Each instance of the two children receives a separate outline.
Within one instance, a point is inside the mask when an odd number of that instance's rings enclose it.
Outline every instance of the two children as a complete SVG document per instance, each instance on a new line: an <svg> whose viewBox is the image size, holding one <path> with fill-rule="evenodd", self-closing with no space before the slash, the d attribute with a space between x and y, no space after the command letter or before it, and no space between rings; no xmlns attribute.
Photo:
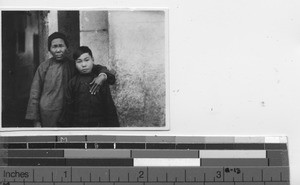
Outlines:
<svg viewBox="0 0 300 185"><path fill-rule="evenodd" d="M65 111L63 115L63 120L64 126L73 127L115 127L119 126L118 118L116 108L113 101L107 80L103 83L98 93L94 94L90 94L90 84L97 75L97 71L101 71L104 66L98 65L94 65L94 60L92 52L89 48L85 46L81 46L74 52L73 57L76 66L77 72L75 76L70 80L67 87L65 96L66 104Z"/></svg>

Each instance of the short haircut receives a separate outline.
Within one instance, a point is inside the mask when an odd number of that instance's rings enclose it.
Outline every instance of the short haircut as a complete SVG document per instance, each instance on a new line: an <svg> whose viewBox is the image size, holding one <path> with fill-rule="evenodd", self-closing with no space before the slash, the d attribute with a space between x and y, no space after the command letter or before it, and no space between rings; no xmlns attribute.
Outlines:
<svg viewBox="0 0 300 185"><path fill-rule="evenodd" d="M82 55L82 54L87 53L93 58L92 52L89 47L85 46L80 46L73 54L73 59L76 60Z"/></svg>
<svg viewBox="0 0 300 185"><path fill-rule="evenodd" d="M64 40L66 46L68 49L68 42L66 37L63 33L59 32L55 32L51 34L48 38L48 49L50 52L50 48L53 40L59 38L63 40Z"/></svg>

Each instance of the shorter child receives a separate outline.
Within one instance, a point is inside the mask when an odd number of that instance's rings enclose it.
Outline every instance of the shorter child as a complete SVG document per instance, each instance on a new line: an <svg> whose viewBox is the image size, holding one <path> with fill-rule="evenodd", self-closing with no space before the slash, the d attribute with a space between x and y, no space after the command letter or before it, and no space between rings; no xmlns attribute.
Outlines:
<svg viewBox="0 0 300 185"><path fill-rule="evenodd" d="M78 73L69 81L68 86L66 90L66 102L65 109L63 117L64 126L75 127L118 127L119 125L117 113L116 108L113 101L110 90L109 85L109 81L105 81L101 86L99 92L94 95L90 93L90 84L97 75L96 71L100 68L107 68L100 65L94 65L94 60L92 52L89 48L85 46L81 46L75 51L73 55ZM103 73L99 75L107 76ZM108 75L112 75L111 73Z"/></svg>

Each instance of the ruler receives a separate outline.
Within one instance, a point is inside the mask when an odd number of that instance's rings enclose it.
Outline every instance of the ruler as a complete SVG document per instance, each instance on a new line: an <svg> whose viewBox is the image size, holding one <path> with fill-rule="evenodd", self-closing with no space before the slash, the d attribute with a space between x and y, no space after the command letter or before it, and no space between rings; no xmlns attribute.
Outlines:
<svg viewBox="0 0 300 185"><path fill-rule="evenodd" d="M127 136L105 135L103 136L41 136L19 137L0 137L0 184L7 185L68 185L94 185L98 184L109 185L197 185L289 185L289 167L287 141L285 137L209 137L159 136Z"/></svg>

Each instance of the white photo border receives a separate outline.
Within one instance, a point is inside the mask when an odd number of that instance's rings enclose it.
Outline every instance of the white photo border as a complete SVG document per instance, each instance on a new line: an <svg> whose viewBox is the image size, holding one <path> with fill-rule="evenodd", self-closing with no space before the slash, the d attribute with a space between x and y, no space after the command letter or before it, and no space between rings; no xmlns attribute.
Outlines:
<svg viewBox="0 0 300 185"><path fill-rule="evenodd" d="M2 6L0 9L0 28L1 26L0 33L1 36L0 39L1 44L0 49L2 53L2 10L3 11L44 11L48 10L67 11L164 11L165 15L165 126L161 127L90 127L92 128L84 127L79 127L81 128L73 127L66 128L60 127L49 127L45 128L23 127L18 128L8 127L2 127L2 115L0 115L0 135L7 133L10 135L17 133L17 135L22 135L26 133L27 136L29 131L33 135L47 135L47 133L52 131L56 132L59 131L63 133L67 133L72 135L76 135L79 131L83 134L89 133L91 131L127 131L168 131L171 129L170 124L170 72L169 49L169 9L165 7L157 7L153 8L145 7L134 7L126 8L128 7L120 8L122 7L114 8L88 8L90 7L82 8L77 7L73 8L47 8L43 7L41 8L31 7L33 8L25 7L8 7ZM0 92L2 98L2 85ZM2 61L2 54L0 56L0 61ZM0 105L2 111L2 99ZM2 83L2 74L1 76L1 85ZM1 72L2 70L2 64L1 66Z"/></svg>

